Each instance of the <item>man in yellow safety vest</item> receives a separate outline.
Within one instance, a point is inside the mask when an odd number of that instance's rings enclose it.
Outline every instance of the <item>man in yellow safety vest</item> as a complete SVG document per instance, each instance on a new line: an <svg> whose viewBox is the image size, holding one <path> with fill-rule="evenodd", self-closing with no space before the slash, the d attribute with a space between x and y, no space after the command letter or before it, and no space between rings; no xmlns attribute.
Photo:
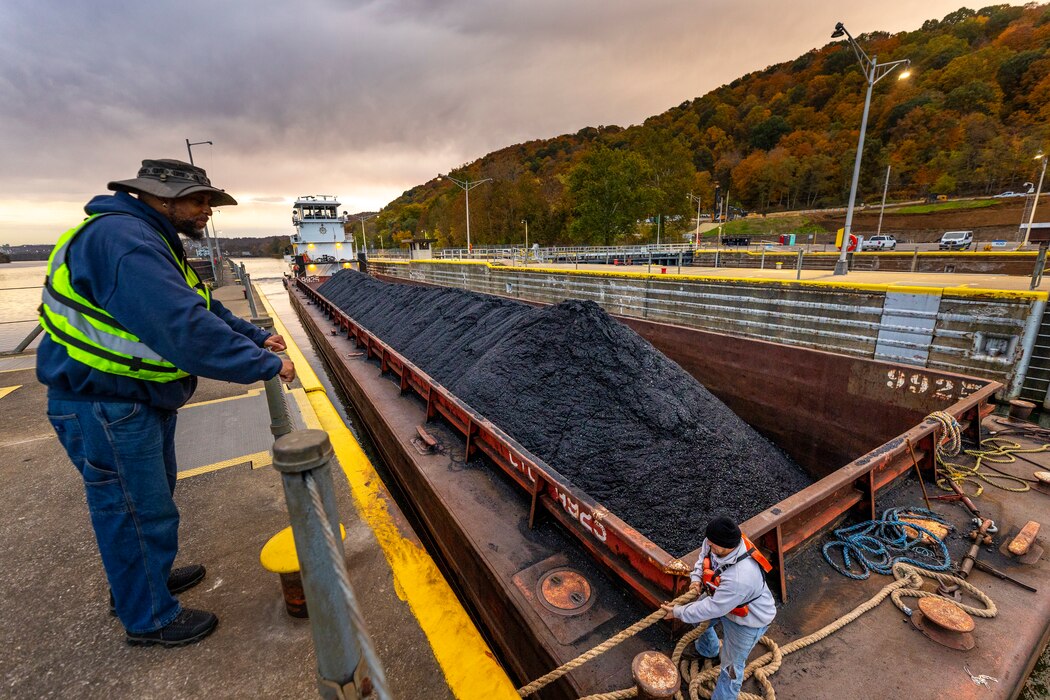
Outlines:
<svg viewBox="0 0 1050 700"><path fill-rule="evenodd" d="M39 318L47 333L37 352L37 378L48 387L48 417L67 453L83 479L91 521L110 588L112 608L123 624L130 644L176 646L201 640L218 626L214 613L182 607L174 595L200 582L206 574L201 564L172 568L178 549L179 514L173 499L177 473L174 442L177 409L184 405L196 389L197 375L247 384L277 376L289 383L296 377L293 364L271 352L285 349L284 340L234 316L212 297L187 261L179 233L198 241L214 206L237 204L233 197L212 186L203 169L177 160L144 160L136 178L108 183L117 194L96 196L85 207L88 218L61 236L50 257Z"/></svg>

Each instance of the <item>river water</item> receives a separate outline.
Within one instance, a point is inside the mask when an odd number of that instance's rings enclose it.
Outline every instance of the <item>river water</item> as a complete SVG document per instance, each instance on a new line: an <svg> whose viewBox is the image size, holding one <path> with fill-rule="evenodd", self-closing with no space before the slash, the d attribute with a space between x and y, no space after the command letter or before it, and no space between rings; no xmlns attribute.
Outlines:
<svg viewBox="0 0 1050 700"><path fill-rule="evenodd" d="M12 349L33 330L36 324L36 310L41 300L41 289L46 270L46 261L27 261L0 264L0 352ZM281 280L288 269L284 261L273 259L244 259L245 266L253 281L272 303L284 301L285 293ZM285 313L280 313L283 322L288 323L289 319ZM29 347L35 347L40 343L37 337Z"/></svg>
<svg viewBox="0 0 1050 700"><path fill-rule="evenodd" d="M0 352L13 349L37 326L36 311L41 299L41 289L46 269L46 262L41 261L0 263ZM35 347L39 342L38 336L29 347Z"/></svg>

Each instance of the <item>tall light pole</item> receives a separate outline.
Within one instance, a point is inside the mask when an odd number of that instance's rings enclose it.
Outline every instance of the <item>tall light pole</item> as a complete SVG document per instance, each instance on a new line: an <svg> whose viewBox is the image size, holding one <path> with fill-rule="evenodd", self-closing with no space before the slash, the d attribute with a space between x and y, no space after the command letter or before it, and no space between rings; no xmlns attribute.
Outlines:
<svg viewBox="0 0 1050 700"><path fill-rule="evenodd" d="M376 213L362 216L357 218L361 224L362 234L362 242L361 251L365 253L366 249L365 226L365 221L371 218L378 216L378 212Z"/></svg>
<svg viewBox="0 0 1050 700"><path fill-rule="evenodd" d="M1041 193L1041 189L1046 171L1048 156L1041 152L1033 160L1042 160L1042 167L1040 176L1036 190L1024 237L1021 247L1022 250L1028 243L1032 226L1034 221L1036 208L1038 204L1038 199Z"/></svg>
<svg viewBox="0 0 1050 700"><path fill-rule="evenodd" d="M213 273L213 278L217 286L221 286L222 281L219 275L222 269L221 265L216 266L216 260L217 254L221 255L218 250L218 238L215 236L209 237L209 229L206 222L205 229L205 239L208 247ZM210 145L214 143L210 141L191 142L185 138L190 164L194 165L192 150L192 146L205 144ZM214 245L214 249L212 239L215 238Z"/></svg>
<svg viewBox="0 0 1050 700"><path fill-rule="evenodd" d="M699 250L700 240L700 229L701 201L700 196L690 193L686 196L691 200L695 200L697 204L696 227L694 239L694 247Z"/></svg>
<svg viewBox="0 0 1050 700"><path fill-rule="evenodd" d="M834 270L834 275L845 275L847 271L847 256L858 183L873 85L900 66L910 66L910 59L905 59L878 64L876 56L869 57L845 28L842 22L838 22L831 38L846 36L864 72L868 85L866 94L855 162L840 255ZM904 70L897 79L904 79L910 74L908 70Z"/></svg>
<svg viewBox="0 0 1050 700"><path fill-rule="evenodd" d="M527 267L529 249L528 248L528 222L527 218L520 221L524 224L525 230L525 244L524 263Z"/></svg>
<svg viewBox="0 0 1050 700"><path fill-rule="evenodd" d="M465 194L466 214L466 238L468 253L470 257L472 250L470 234L469 191L479 185L492 180L492 178L487 178L477 181L463 180L459 180L450 176L443 176L464 190ZM444 178L438 176L439 181Z"/></svg>

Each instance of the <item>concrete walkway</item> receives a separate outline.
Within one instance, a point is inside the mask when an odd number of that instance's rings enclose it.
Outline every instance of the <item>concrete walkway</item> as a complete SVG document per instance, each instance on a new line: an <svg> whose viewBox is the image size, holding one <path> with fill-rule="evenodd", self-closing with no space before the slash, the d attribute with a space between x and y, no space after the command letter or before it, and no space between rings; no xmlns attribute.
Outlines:
<svg viewBox="0 0 1050 700"><path fill-rule="evenodd" d="M128 647L120 623L108 612L107 587L88 516L82 484L46 420L46 392L31 368L0 370L0 486L7 505L0 512L0 673L0 695L12 698L73 697L145 698L246 697L316 698L317 694L310 622L286 616L277 576L262 570L258 554L268 538L288 524L281 481L258 442L228 434L246 416L257 416L261 385L247 386L202 379L193 404L180 413L179 458L187 461L175 497L182 514L180 555L176 565L201 562L209 569L205 582L180 596L185 605L212 610L221 618L217 632L199 644L177 649ZM360 514L345 480L335 479L340 514L348 530L345 550L352 583L363 602L363 612L394 697L446 698L470 694L454 692L428 640L369 523ZM224 287L215 293L235 314L248 315L240 287ZM292 395L301 424L317 424L298 379ZM398 536L417 548L418 542L390 499L384 500L398 523Z"/></svg>

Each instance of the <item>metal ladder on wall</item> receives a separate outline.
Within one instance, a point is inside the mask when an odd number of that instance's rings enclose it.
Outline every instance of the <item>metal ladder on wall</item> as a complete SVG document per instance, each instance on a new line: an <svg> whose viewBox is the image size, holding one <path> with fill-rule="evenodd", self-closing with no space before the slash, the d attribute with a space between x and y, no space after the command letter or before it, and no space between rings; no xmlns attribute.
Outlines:
<svg viewBox="0 0 1050 700"><path fill-rule="evenodd" d="M1022 387L1020 398L1033 402L1041 408L1050 388L1050 311L1045 309L1039 328L1031 360Z"/></svg>

